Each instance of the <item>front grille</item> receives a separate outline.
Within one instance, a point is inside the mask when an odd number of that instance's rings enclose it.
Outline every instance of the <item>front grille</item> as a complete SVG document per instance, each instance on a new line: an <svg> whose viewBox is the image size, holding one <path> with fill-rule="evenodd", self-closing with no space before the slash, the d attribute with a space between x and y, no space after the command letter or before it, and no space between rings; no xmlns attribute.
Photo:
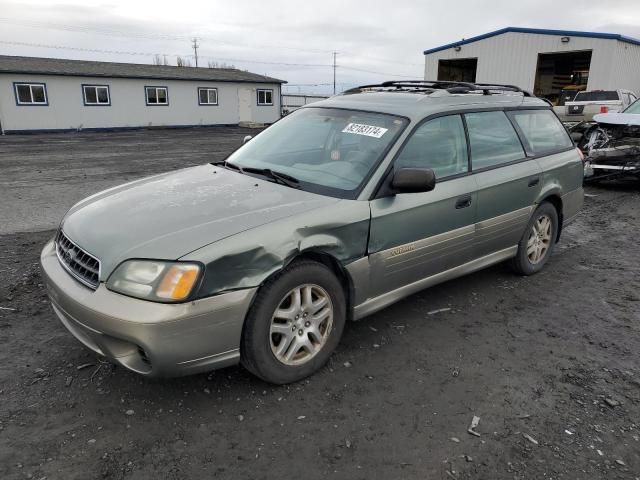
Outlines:
<svg viewBox="0 0 640 480"><path fill-rule="evenodd" d="M56 252L59 260L63 266L72 276L85 285L95 290L99 284L100 261L76 245L60 230L56 238Z"/></svg>

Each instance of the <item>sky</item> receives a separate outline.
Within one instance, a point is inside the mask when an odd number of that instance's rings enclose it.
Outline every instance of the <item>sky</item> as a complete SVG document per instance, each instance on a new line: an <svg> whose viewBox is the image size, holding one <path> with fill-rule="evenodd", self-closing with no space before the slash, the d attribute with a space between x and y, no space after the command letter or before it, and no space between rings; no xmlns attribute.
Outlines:
<svg viewBox="0 0 640 480"><path fill-rule="evenodd" d="M333 51L337 52L336 82L338 91L358 85L396 79L422 78L424 61L422 52L426 49L509 26L611 32L640 38L640 0L582 0L578 3L553 0L458 0L454 2L423 0L314 1L254 0L170 0L68 0L61 2L49 0L0 0L0 54L139 63L152 63L156 53L175 65L177 55L186 58L194 65L192 38L198 38L199 66L215 62L287 80L284 92L330 94L333 90Z"/></svg>

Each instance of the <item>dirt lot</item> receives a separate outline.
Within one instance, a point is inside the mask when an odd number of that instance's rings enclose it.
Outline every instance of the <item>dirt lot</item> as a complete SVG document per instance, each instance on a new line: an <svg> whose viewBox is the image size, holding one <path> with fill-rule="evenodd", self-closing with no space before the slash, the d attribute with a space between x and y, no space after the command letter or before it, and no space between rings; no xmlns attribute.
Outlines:
<svg viewBox="0 0 640 480"><path fill-rule="evenodd" d="M322 372L298 384L278 388L261 382L238 367L181 379L148 381L97 359L66 332L48 305L38 268L38 253L67 206L96 189L143 175L217 158L236 146L245 132L235 129L135 132L113 135L82 134L0 138L0 228L0 479L183 479L187 478L256 479L321 478L380 479L639 479L640 471L640 186L629 182L591 187L582 216L567 230L548 267L540 275L521 279L501 265L420 293L361 322L349 324L337 353ZM477 437L466 432L474 414L480 417Z"/></svg>

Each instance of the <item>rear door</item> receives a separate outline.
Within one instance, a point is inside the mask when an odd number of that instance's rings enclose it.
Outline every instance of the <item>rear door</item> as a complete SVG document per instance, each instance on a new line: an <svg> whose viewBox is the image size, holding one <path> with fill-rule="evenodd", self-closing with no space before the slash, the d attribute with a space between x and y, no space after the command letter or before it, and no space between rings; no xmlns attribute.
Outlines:
<svg viewBox="0 0 640 480"><path fill-rule="evenodd" d="M405 193L375 199L370 202L372 215L369 248L371 271L372 295L377 296L467 262L472 258L476 202L476 182L469 172L468 154L463 121L461 115L448 115L429 120L417 127L403 147L394 162L393 168L414 167L433 169L436 175L436 185L433 191L422 193Z"/></svg>
<svg viewBox="0 0 640 480"><path fill-rule="evenodd" d="M517 244L527 224L540 191L542 170L535 160L527 156L525 149L512 123L503 111L484 111L465 114L470 146L472 168L478 188L475 256L480 257L513 247Z"/></svg>

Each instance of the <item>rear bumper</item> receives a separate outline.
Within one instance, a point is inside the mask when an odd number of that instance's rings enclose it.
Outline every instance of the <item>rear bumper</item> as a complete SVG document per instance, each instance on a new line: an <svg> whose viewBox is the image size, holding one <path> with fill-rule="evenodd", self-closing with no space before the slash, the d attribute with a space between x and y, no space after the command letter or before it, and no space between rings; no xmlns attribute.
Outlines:
<svg viewBox="0 0 640 480"><path fill-rule="evenodd" d="M55 253L53 242L49 242L42 251L41 260L48 292L54 311L68 330L88 348L131 370L146 376L160 377L185 375L219 368L238 363L240 357L239 348L243 323L256 289L244 289L182 304L162 304L135 299L112 292L102 284L94 291L77 282L61 266Z"/></svg>

